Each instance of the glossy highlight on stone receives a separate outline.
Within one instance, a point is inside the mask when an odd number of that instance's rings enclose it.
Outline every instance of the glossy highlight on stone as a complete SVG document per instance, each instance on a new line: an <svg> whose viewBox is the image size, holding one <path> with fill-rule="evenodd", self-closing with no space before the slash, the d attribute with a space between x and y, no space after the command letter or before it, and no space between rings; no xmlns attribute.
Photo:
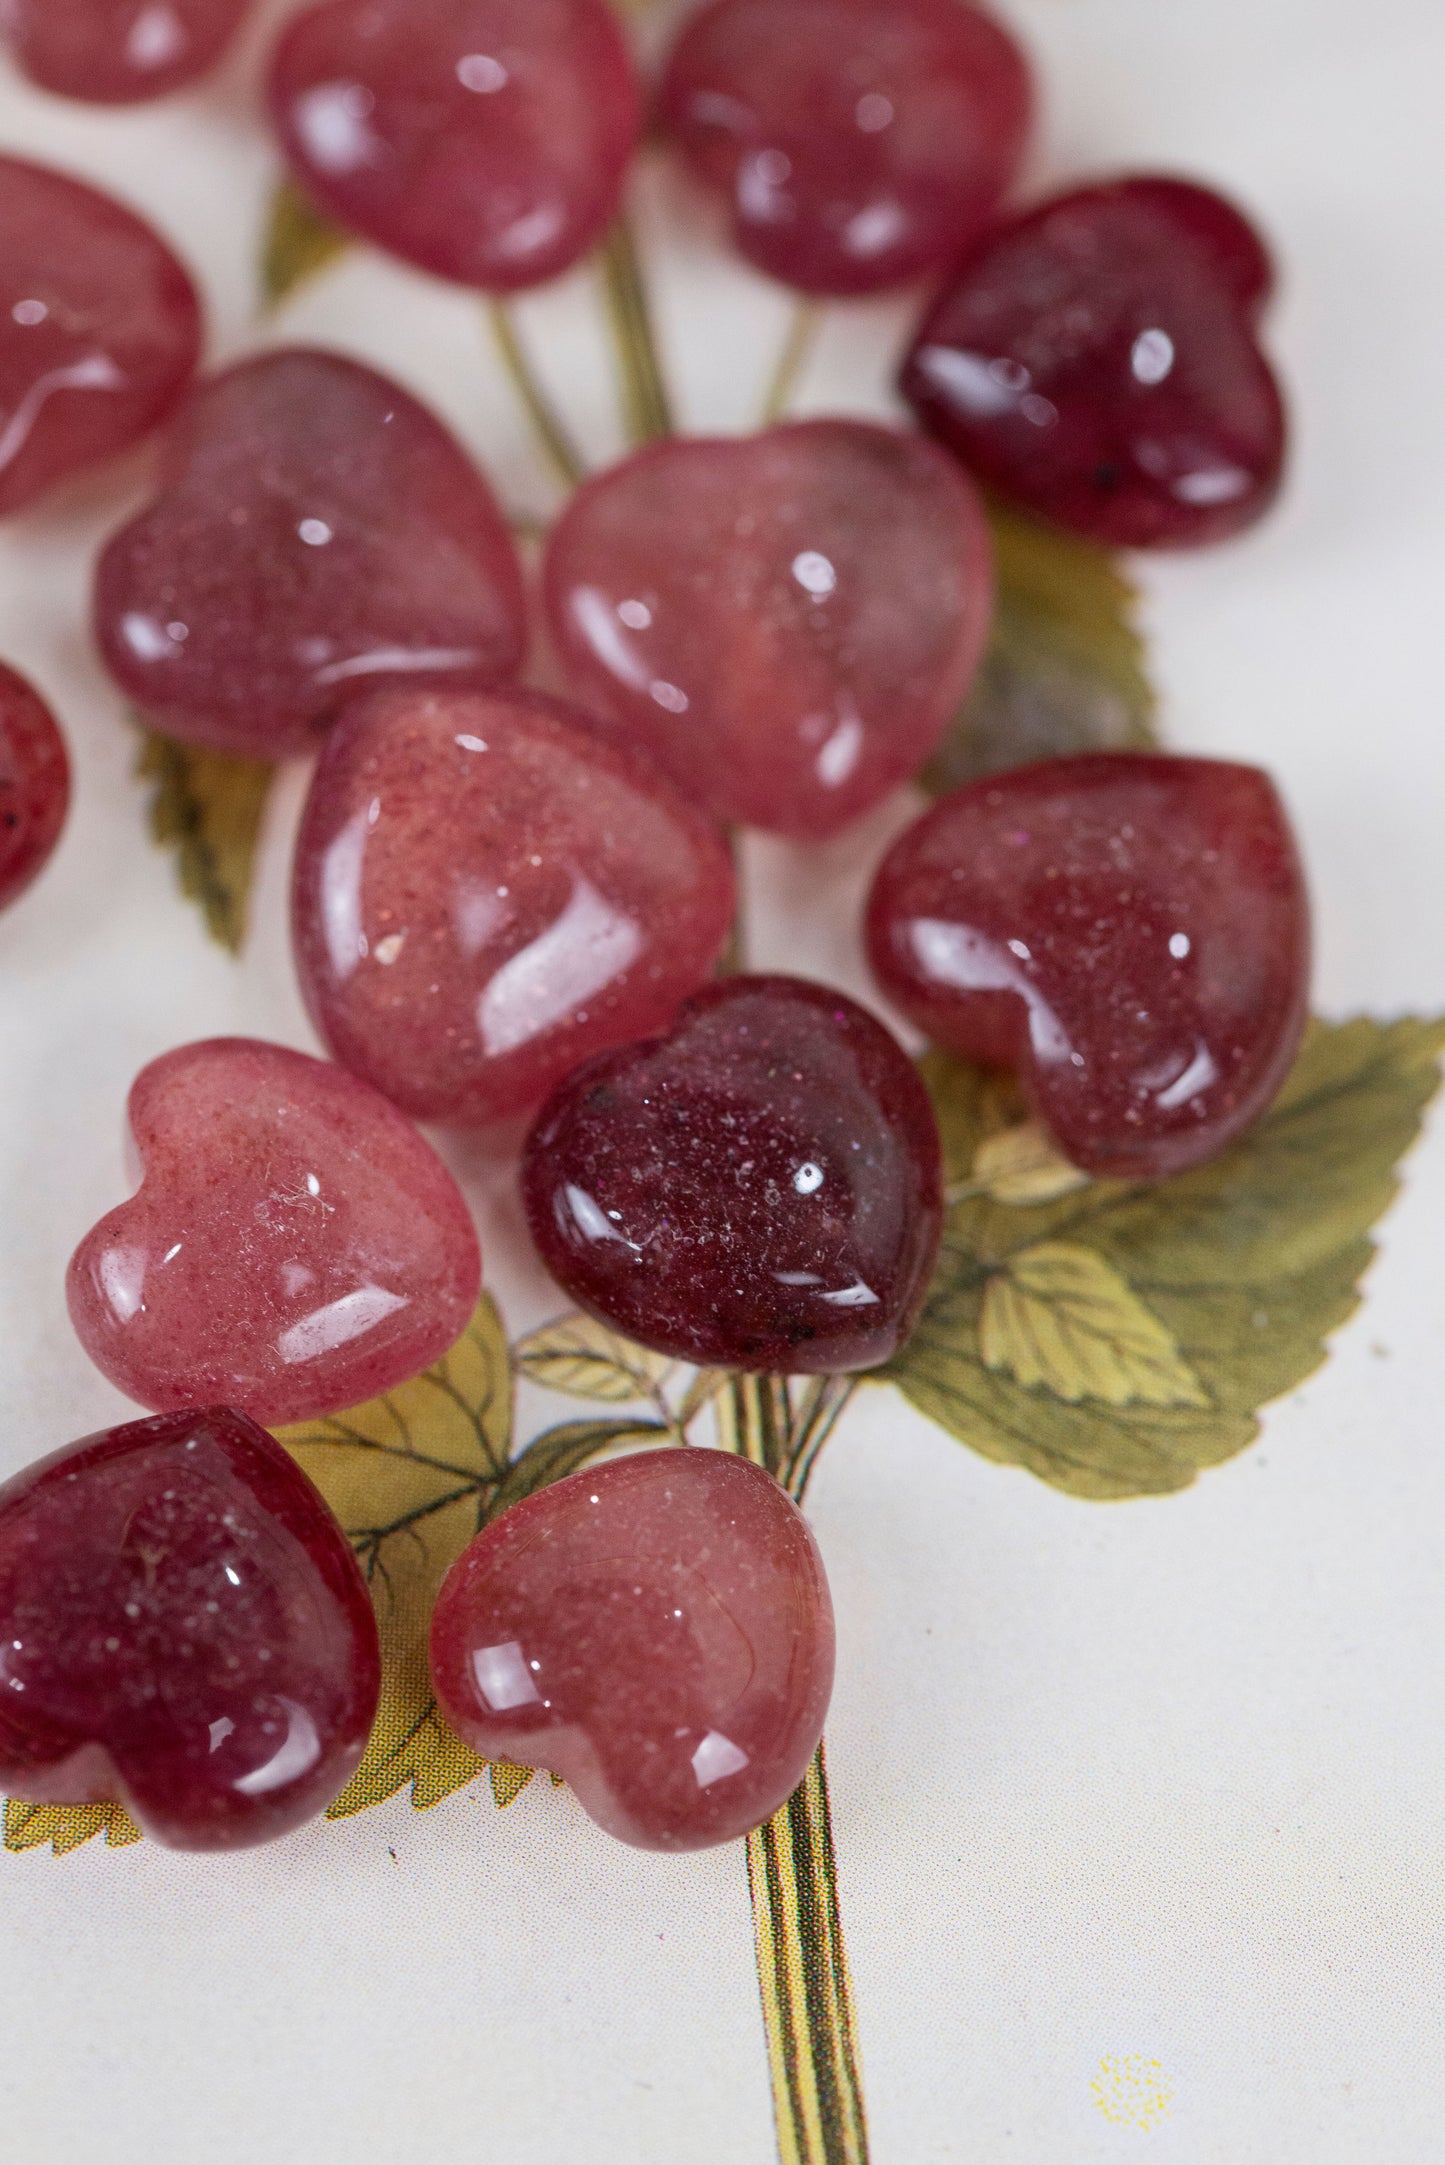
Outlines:
<svg viewBox="0 0 1445 2165"><path fill-rule="evenodd" d="M62 173L0 154L0 514L18 511L65 477L107 461L140 440L167 417L184 395L199 358L202 329L199 300L189 275L172 250L150 226L110 197Z"/></svg>
<svg viewBox="0 0 1445 2165"><path fill-rule="evenodd" d="M866 293L952 268L985 225L1016 173L1027 138L1034 103L1028 61L995 18L961 0L714 0L686 19L659 92L661 118L698 177L728 203L739 248L759 268L793 287L822 295Z"/></svg>
<svg viewBox="0 0 1445 2165"><path fill-rule="evenodd" d="M19 673L0 662L0 910L16 899L40 872L54 848L66 819L70 793L70 767L64 739L47 705Z"/></svg>
<svg viewBox="0 0 1445 2165"><path fill-rule="evenodd" d="M161 97L201 78L217 63L248 9L249 0L63 0L4 0L0 21L17 63L32 82L57 95L93 103L112 105L137 103Z"/></svg>
<svg viewBox="0 0 1445 2165"><path fill-rule="evenodd" d="M534 1240L549 1270L576 1302L642 1344L701 1365L781 1373L834 1373L870 1367L887 1360L906 1337L925 1297L942 1230L940 1146L932 1109L916 1069L882 1025L840 992L786 977L748 976L715 983L684 1005L670 1034L597 1057L562 1084L539 1116L522 1157L523 1199Z"/></svg>
<svg viewBox="0 0 1445 2165"><path fill-rule="evenodd" d="M90 1436L22 1471L0 1488L0 1787L14 1797L65 1804L116 1799L158 1840L185 1849L220 1850L252 1845L286 1833L333 1802L361 1758L377 1707L380 1670L376 1625L366 1586L345 1535L308 1479L270 1436L232 1408L210 1406L130 1423Z"/></svg>
<svg viewBox="0 0 1445 2165"><path fill-rule="evenodd" d="M551 534L543 567L550 629L580 700L606 716L715 816L802 838L832 835L917 771L937 743L975 672L988 636L993 598L991 551L980 501L949 460L918 436L846 419L785 424L749 438L677 440L652 445L578 489Z"/></svg>
<svg viewBox="0 0 1445 2165"><path fill-rule="evenodd" d="M215 1039L177 1048L144 1068L129 1093L129 1123L143 1171L141 1187L88 1232L70 1261L66 1291L76 1333L95 1364L127 1395L159 1411L210 1402L230 1404L267 1425L298 1421L355 1405L421 1372L453 1344L468 1323L480 1288L480 1252L466 1203L446 1167L400 1113L364 1084L327 1063L280 1046L247 1039Z"/></svg>
<svg viewBox="0 0 1445 2165"><path fill-rule="evenodd" d="M895 842L876 876L866 914L869 955L882 989L932 1040L971 1061L1017 1069L1038 1113L1070 1160L1095 1175L1147 1180L1183 1170L1219 1153L1265 1111L1287 1076L1306 1024L1310 950L1308 899L1290 824L1269 777L1254 768L1221 761L1112 752L1044 762L971 783L932 807Z"/></svg>
<svg viewBox="0 0 1445 2165"><path fill-rule="evenodd" d="M270 73L273 119L297 179L325 213L423 269L469 286L498 293L532 286L561 274L599 240L614 213L641 122L640 95L625 37L607 0L331 0L295 16L280 36Z"/></svg>
<svg viewBox="0 0 1445 2165"><path fill-rule="evenodd" d="M834 1624L822 1561L805 1519L771 1476L746 1461L701 1448L665 1448L585 1470L518 1502L477 1536L452 1569L438 1597L430 1639L434 1687L447 1718L478 1754L561 1774L595 1822L623 1841L652 1850L691 1850L734 1839L767 1820L800 1782L821 1734L834 1676Z"/></svg>
<svg viewBox="0 0 1445 2165"><path fill-rule="evenodd" d="M1258 343L1257 317L1273 286L1270 260L1261 240L1234 206L1195 184L1146 174L1079 189L1044 202L989 236L926 317L904 367L902 388L920 417L981 481L1038 515L1112 546L1185 546L1222 540L1257 521L1275 500L1285 461L1286 421L1281 392Z"/></svg>
<svg viewBox="0 0 1445 2165"><path fill-rule="evenodd" d="M171 735L242 754L276 758L308 747L346 698L388 682L502 680L517 668L525 646L525 604L515 547L485 481L443 425L402 387L355 360L312 349L277 349L242 362L202 384L164 440L158 497L109 541L98 562L94 599L95 636L116 682Z"/></svg>
<svg viewBox="0 0 1445 2165"><path fill-rule="evenodd" d="M325 740L296 844L292 931L301 986L312 1018L334 1056L416 1118L471 1127L535 1109L572 1068L598 1051L665 1027L682 999L705 983L726 939L736 905L731 860L717 829L656 775L598 737L584 716L532 694L394 690L355 704Z"/></svg>

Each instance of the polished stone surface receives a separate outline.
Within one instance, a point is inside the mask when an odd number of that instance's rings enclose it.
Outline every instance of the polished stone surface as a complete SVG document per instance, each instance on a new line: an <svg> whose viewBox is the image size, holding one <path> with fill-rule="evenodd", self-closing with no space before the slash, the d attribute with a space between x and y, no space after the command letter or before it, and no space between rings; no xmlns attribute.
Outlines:
<svg viewBox="0 0 1445 2165"><path fill-rule="evenodd" d="M19 673L0 662L0 909L16 899L43 868L56 844L65 821L70 799L70 764L64 738L47 705Z"/></svg>

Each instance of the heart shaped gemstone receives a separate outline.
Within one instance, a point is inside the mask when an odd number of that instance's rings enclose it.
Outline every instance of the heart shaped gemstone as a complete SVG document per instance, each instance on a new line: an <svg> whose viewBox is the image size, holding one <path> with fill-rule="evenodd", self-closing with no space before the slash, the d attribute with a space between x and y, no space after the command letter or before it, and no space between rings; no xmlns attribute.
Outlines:
<svg viewBox="0 0 1445 2165"><path fill-rule="evenodd" d="M867 936L873 968L886 993L931 1039L970 1060L1018 1069L1038 1113L1069 1158L1092 1174L1157 1178L1213 1157L1263 1113L1286 1077L1306 1024L1310 946L1307 896L1291 828L1270 779L1254 767L1127 752L1046 761L971 783L935 805L899 838L880 866L868 903Z"/></svg>
<svg viewBox="0 0 1445 2165"><path fill-rule="evenodd" d="M600 237L613 213L641 123L641 99L625 37L607 0L332 0L292 17L271 62L270 95L275 125L299 182L326 213L425 270L484 290L504 291L535 285L564 271Z"/></svg>
<svg viewBox="0 0 1445 2165"><path fill-rule="evenodd" d="M671 441L651 446L578 490L552 533L544 565L546 604L554 637L579 696L646 750L691 796L719 817L802 837L832 834L918 770L938 741L975 671L987 638L992 604L991 552L978 498L948 460L919 437L855 421L791 423L739 441Z"/></svg>
<svg viewBox="0 0 1445 2165"><path fill-rule="evenodd" d="M0 156L0 514L18 510L64 477L110 459L142 438L172 411L184 394L195 369L201 345L201 310L191 278L173 252L148 224L107 196L63 174L8 156Z"/></svg>
<svg viewBox="0 0 1445 2165"><path fill-rule="evenodd" d="M202 77L215 65L239 26L250 0L67 0L64 7L47 6L44 0L6 0L2 22L17 64L32 81L56 95L106 105L132 104L160 97Z"/></svg>
<svg viewBox="0 0 1445 2165"><path fill-rule="evenodd" d="M688 16L662 79L661 118L698 176L729 204L740 249L761 269L795 287L828 295L869 292L953 268L1013 178L1025 146L1033 100L1028 64L1013 38L988 14L959 0L714 0Z"/></svg>
<svg viewBox="0 0 1445 2165"><path fill-rule="evenodd" d="M881 1025L848 998L819 985L778 977L736 977L707 988L683 1005L670 1035L601 1055L570 1076L542 1110L523 1153L523 1196L534 1239L551 1273L577 1302L642 1344L701 1365L771 1372L833 1373L873 1366L889 1358L908 1333L926 1292L941 1233L941 1150L929 1100L913 1065Z"/></svg>
<svg viewBox="0 0 1445 2165"><path fill-rule="evenodd" d="M406 1119L375 1091L335 1067L280 1046L244 1039L217 1039L177 1048L144 1068L130 1092L128 1119L144 1172L139 1191L91 1228L70 1261L66 1290L77 1335L97 1366L127 1395L156 1410L228 1402L268 1425L300 1421L364 1401L424 1370L461 1336L481 1286L479 1249L467 1205L447 1169Z"/></svg>
<svg viewBox="0 0 1445 2165"><path fill-rule="evenodd" d="M305 747L348 695L387 681L503 678L518 666L525 642L525 606L513 543L484 480L440 422L396 383L341 355L294 348L263 353L200 386L163 446L160 496L110 540L98 563L93 614L101 653L116 682L172 735L242 754L273 758Z"/></svg>
<svg viewBox="0 0 1445 2165"><path fill-rule="evenodd" d="M1281 393L1257 342L1257 318L1273 282L1267 251L1241 213L1206 189L1160 177L1138 176L1057 196L994 231L927 315L903 370L903 390L920 417L980 480L1037 514L1105 543L1124 546L1189 545L1224 539L1259 519L1278 493L1287 431Z"/></svg>
<svg viewBox="0 0 1445 2165"><path fill-rule="evenodd" d="M834 1676L834 1621L821 1558L802 1514L769 1475L749 1463L708 1449L666 1449L629 1457L574 1475L517 1503L477 1536L452 1568L438 1596L431 1634L432 1673L439 1703L458 1733L483 1757L549 1768L567 1781L592 1819L622 1840L648 1849L692 1850L741 1836L770 1817L801 1780L821 1734Z"/></svg>
<svg viewBox="0 0 1445 2165"><path fill-rule="evenodd" d="M16 899L43 867L57 841L67 813L70 790L70 768L65 742L49 709L23 677L0 662L0 909Z"/></svg>
<svg viewBox="0 0 1445 2165"><path fill-rule="evenodd" d="M376 1713L380 1672L377 1629L364 1580L343 1532L308 1479L270 1436L230 1408L214 1407L142 1420L92 1435L23 1471L0 1488L0 1787L18 1797L58 1804L118 1798L158 1840L203 1851L247 1846L283 1834L329 1805L356 1769Z"/></svg>
<svg viewBox="0 0 1445 2165"><path fill-rule="evenodd" d="M533 1110L582 1058L666 1026L680 1001L706 981L733 921L734 885L730 856L715 828L662 780L599 738L583 717L533 695L392 690L355 704L328 735L312 782L297 847L293 903L294 945L307 1008L335 1057L417 1118L470 1126Z"/></svg>

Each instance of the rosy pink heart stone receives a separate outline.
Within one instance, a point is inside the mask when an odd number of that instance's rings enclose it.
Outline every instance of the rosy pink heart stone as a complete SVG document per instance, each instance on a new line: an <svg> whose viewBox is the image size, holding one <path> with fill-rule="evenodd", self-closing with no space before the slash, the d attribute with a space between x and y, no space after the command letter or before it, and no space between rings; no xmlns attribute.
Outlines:
<svg viewBox="0 0 1445 2165"><path fill-rule="evenodd" d="M303 993L314 1022L335 1057L416 1118L472 1127L534 1109L573 1067L597 1051L667 1026L679 1002L707 980L733 921L734 885L730 856L715 827L662 779L599 737L582 716L531 694L393 690L350 708L326 739L308 797L295 855L293 938Z"/></svg>
<svg viewBox="0 0 1445 2165"><path fill-rule="evenodd" d="M554 528L544 560L545 598L552 634L582 704L605 715L714 815L802 838L832 835L917 771L932 751L973 677L989 633L993 596L991 549L980 501L949 460L920 437L851 420L791 423L742 440L674 440L651 446L581 487Z"/></svg>
<svg viewBox="0 0 1445 2165"><path fill-rule="evenodd" d="M549 1270L577 1303L644 1345L699 1365L781 1373L835 1373L878 1365L902 1345L925 1299L942 1229L941 1153L932 1107L915 1067L882 1025L854 1002L824 986L783 977L739 976L712 985L684 1004L669 1034L599 1055L569 1076L543 1108L524 1148L521 1189L532 1235Z"/></svg>
<svg viewBox="0 0 1445 2165"><path fill-rule="evenodd" d="M1272 782L1258 769L1222 761L1110 752L1042 762L968 784L930 809L899 838L880 866L868 904L867 935L872 967L886 993L932 1040L967 1059L1018 1070L1039 1114L1069 1158L1092 1174L1148 1179L1180 1171L1218 1154L1266 1110L1288 1073L1307 1022L1310 946L1308 899L1293 834Z"/></svg>
<svg viewBox="0 0 1445 2165"><path fill-rule="evenodd" d="M431 1634L432 1673L439 1704L460 1735L483 1757L550 1769L564 1778L594 1821L624 1842L654 1850L691 1850L734 1839L769 1819L800 1782L821 1735L833 1679L835 1630L822 1560L802 1514L770 1476L750 1463L711 1450L666 1448L585 1470L520 1501L478 1535L452 1568L438 1597Z"/></svg>
<svg viewBox="0 0 1445 2165"><path fill-rule="evenodd" d="M54 848L65 821L70 798L70 767L64 739L47 705L19 673L0 662L0 910L16 899L40 872Z"/></svg>
<svg viewBox="0 0 1445 2165"><path fill-rule="evenodd" d="M986 223L1021 163L1034 99L1028 64L1016 42L992 16L959 0L715 0L687 16L664 75L659 98L662 121L699 178L728 204L739 248L759 268L793 287L820 294L860 294L950 270Z"/></svg>
<svg viewBox="0 0 1445 2165"><path fill-rule="evenodd" d="M397 383L340 354L280 348L242 362L201 385L164 441L158 498L112 537L97 563L94 633L115 682L171 735L266 759L307 748L343 702L359 690L394 681L505 679L519 666L526 636L524 595L514 544L484 479L440 422Z"/></svg>
<svg viewBox="0 0 1445 2165"><path fill-rule="evenodd" d="M377 1706L381 1661L368 1591L346 1537L309 1480L268 1434L229 1407L210 1407L137 1421L88 1437L18 1473L0 1489L0 1786L14 1797L59 1804L119 1799L153 1837L179 1848L220 1851L282 1836L331 1803L361 1759Z"/></svg>
<svg viewBox="0 0 1445 2165"><path fill-rule="evenodd" d="M161 97L201 78L218 62L247 11L248 0L66 0L63 6L46 5L44 0L5 0L4 29L19 68L35 83L57 95L97 104L124 105Z"/></svg>
<svg viewBox="0 0 1445 2165"><path fill-rule="evenodd" d="M267 1425L298 1421L359 1403L421 1372L456 1341L470 1318L480 1287L480 1253L470 1214L452 1176L410 1123L376 1092L338 1068L287 1048L247 1039L215 1039L177 1048L144 1068L130 1092L129 1121L144 1173L137 1193L97 1223L70 1259L66 1290L77 1335L97 1366L129 1397L158 1410L225 1402Z"/></svg>
<svg viewBox="0 0 1445 2165"><path fill-rule="evenodd" d="M1273 284L1265 245L1234 205L1195 185L1145 174L1076 190L1033 208L987 236L927 315L904 367L902 388L922 420L980 480L1025 508L1104 544L1140 547L1198 545L1229 537L1261 518L1278 493L1284 466L1287 418L1278 384L1258 342L1258 317Z"/></svg>
<svg viewBox="0 0 1445 2165"><path fill-rule="evenodd" d="M561 274L599 239L614 213L641 122L641 100L627 42L609 0L329 0L292 16L275 49L269 84L274 123L298 181L326 214L422 269L469 286L499 292L532 286Z"/></svg>
<svg viewBox="0 0 1445 2165"><path fill-rule="evenodd" d="M108 196L55 170L0 155L0 514L19 510L64 478L111 459L140 440L171 413L183 396L197 365L202 333L200 306L191 278L172 250L148 224Z"/></svg>

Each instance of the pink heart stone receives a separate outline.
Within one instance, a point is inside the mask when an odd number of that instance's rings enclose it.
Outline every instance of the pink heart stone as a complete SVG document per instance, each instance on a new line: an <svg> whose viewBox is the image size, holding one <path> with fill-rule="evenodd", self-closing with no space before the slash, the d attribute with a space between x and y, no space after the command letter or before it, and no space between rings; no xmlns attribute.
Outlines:
<svg viewBox="0 0 1445 2165"><path fill-rule="evenodd" d="M223 1401L270 1425L304 1420L359 1403L421 1372L456 1341L473 1311L480 1287L480 1253L467 1205L449 1172L407 1120L376 1092L334 1066L279 1046L246 1039L217 1039L177 1048L144 1068L131 1090L128 1119L144 1172L139 1191L90 1230L70 1261L66 1290L77 1335L97 1366L128 1396L159 1410Z"/></svg>
<svg viewBox="0 0 1445 2165"><path fill-rule="evenodd" d="M886 993L931 1039L967 1059L1018 1070L1038 1112L1069 1158L1092 1174L1149 1179L1179 1171L1219 1153L1266 1109L1287 1075L1306 1025L1310 947L1308 902L1293 835L1272 783L1260 770L1227 762L1133 753L1109 753L1046 761L970 783L934 806L900 837L882 863L868 903L867 934L872 967Z"/></svg>
<svg viewBox="0 0 1445 2165"><path fill-rule="evenodd" d="M273 758L307 747L343 701L359 689L394 681L505 678L519 665L525 645L525 602L513 543L484 479L436 418L398 385L354 360L310 349L282 349L243 362L200 385L163 445L160 496L107 543L97 566L94 606L96 639L113 678L172 735L242 754Z"/></svg>
<svg viewBox="0 0 1445 2165"><path fill-rule="evenodd" d="M375 1620L365 1584L345 1535L308 1479L269 1435L229 1407L213 1407L134 1422L88 1437L20 1472L0 1489L0 1786L15 1797L57 1804L119 1799L153 1837L180 1848L218 1851L281 1836L326 1807L346 1784L362 1755L378 1703L380 1664Z"/></svg>
<svg viewBox="0 0 1445 2165"><path fill-rule="evenodd" d="M432 1674L439 1702L457 1732L483 1757L549 1768L567 1781L591 1818L632 1845L655 1850L692 1850L737 1838L772 1816L801 1780L822 1732L834 1674L834 1623L822 1560L802 1514L767 1473L743 1460L694 1447L648 1451L581 1472L519 1502L477 1536L450 1571L438 1597L431 1635Z"/></svg>
<svg viewBox="0 0 1445 2165"><path fill-rule="evenodd" d="M50 710L21 675L0 662L0 910L16 899L43 868L57 841L67 814L70 791L70 768L65 742Z"/></svg>
<svg viewBox="0 0 1445 2165"><path fill-rule="evenodd" d="M842 994L797 979L749 976L726 979L684 1003L670 1034L597 1056L560 1085L537 1119L523 1154L523 1197L534 1240L549 1270L575 1301L642 1344L701 1365L783 1373L833 1373L879 1365L904 1342L926 1294L942 1226L940 1144L930 1102L913 1064L879 1022Z"/></svg>
<svg viewBox="0 0 1445 2165"><path fill-rule="evenodd" d="M747 439L672 441L651 446L578 490L551 534L543 572L551 631L580 698L613 721L715 816L805 838L833 834L918 770L936 744L973 677L988 635L993 596L990 544L980 503L950 461L919 437L853 420L791 423Z"/></svg>
<svg viewBox="0 0 1445 2165"><path fill-rule="evenodd" d="M18 65L30 80L57 95L97 104L122 105L156 99L199 79L217 63L246 13L248 0L66 0L63 6L47 5L45 0L4 0L4 28Z"/></svg>
<svg viewBox="0 0 1445 2165"><path fill-rule="evenodd" d="M1232 204L1193 184L1147 174L1080 189L1046 201L987 236L925 319L903 370L902 388L921 418L981 481L1041 516L1112 546L1196 545L1226 538L1262 517L1279 491L1287 425L1278 384L1258 344L1257 319L1273 285L1269 256L1257 234Z"/></svg>
<svg viewBox="0 0 1445 2165"><path fill-rule="evenodd" d="M397 255L439 276L493 292L528 287L559 275L597 241L613 215L641 122L641 99L626 40L608 0L332 0L294 15L278 41L271 68L270 97L274 122L295 174L323 211Z"/></svg>
<svg viewBox="0 0 1445 2165"><path fill-rule="evenodd" d="M574 1066L597 1051L666 1026L680 1001L706 982L733 920L734 884L729 854L714 826L659 777L599 738L583 716L532 695L393 690L355 704L325 739L297 842L293 906L295 952L311 1018L336 1058L415 1117L468 1127L534 1109Z"/></svg>
<svg viewBox="0 0 1445 2165"><path fill-rule="evenodd" d="M149 433L179 403L195 370L201 343L201 308L190 277L173 252L148 224L107 196L57 171L0 155L0 515L20 509L65 477L113 458Z"/></svg>

